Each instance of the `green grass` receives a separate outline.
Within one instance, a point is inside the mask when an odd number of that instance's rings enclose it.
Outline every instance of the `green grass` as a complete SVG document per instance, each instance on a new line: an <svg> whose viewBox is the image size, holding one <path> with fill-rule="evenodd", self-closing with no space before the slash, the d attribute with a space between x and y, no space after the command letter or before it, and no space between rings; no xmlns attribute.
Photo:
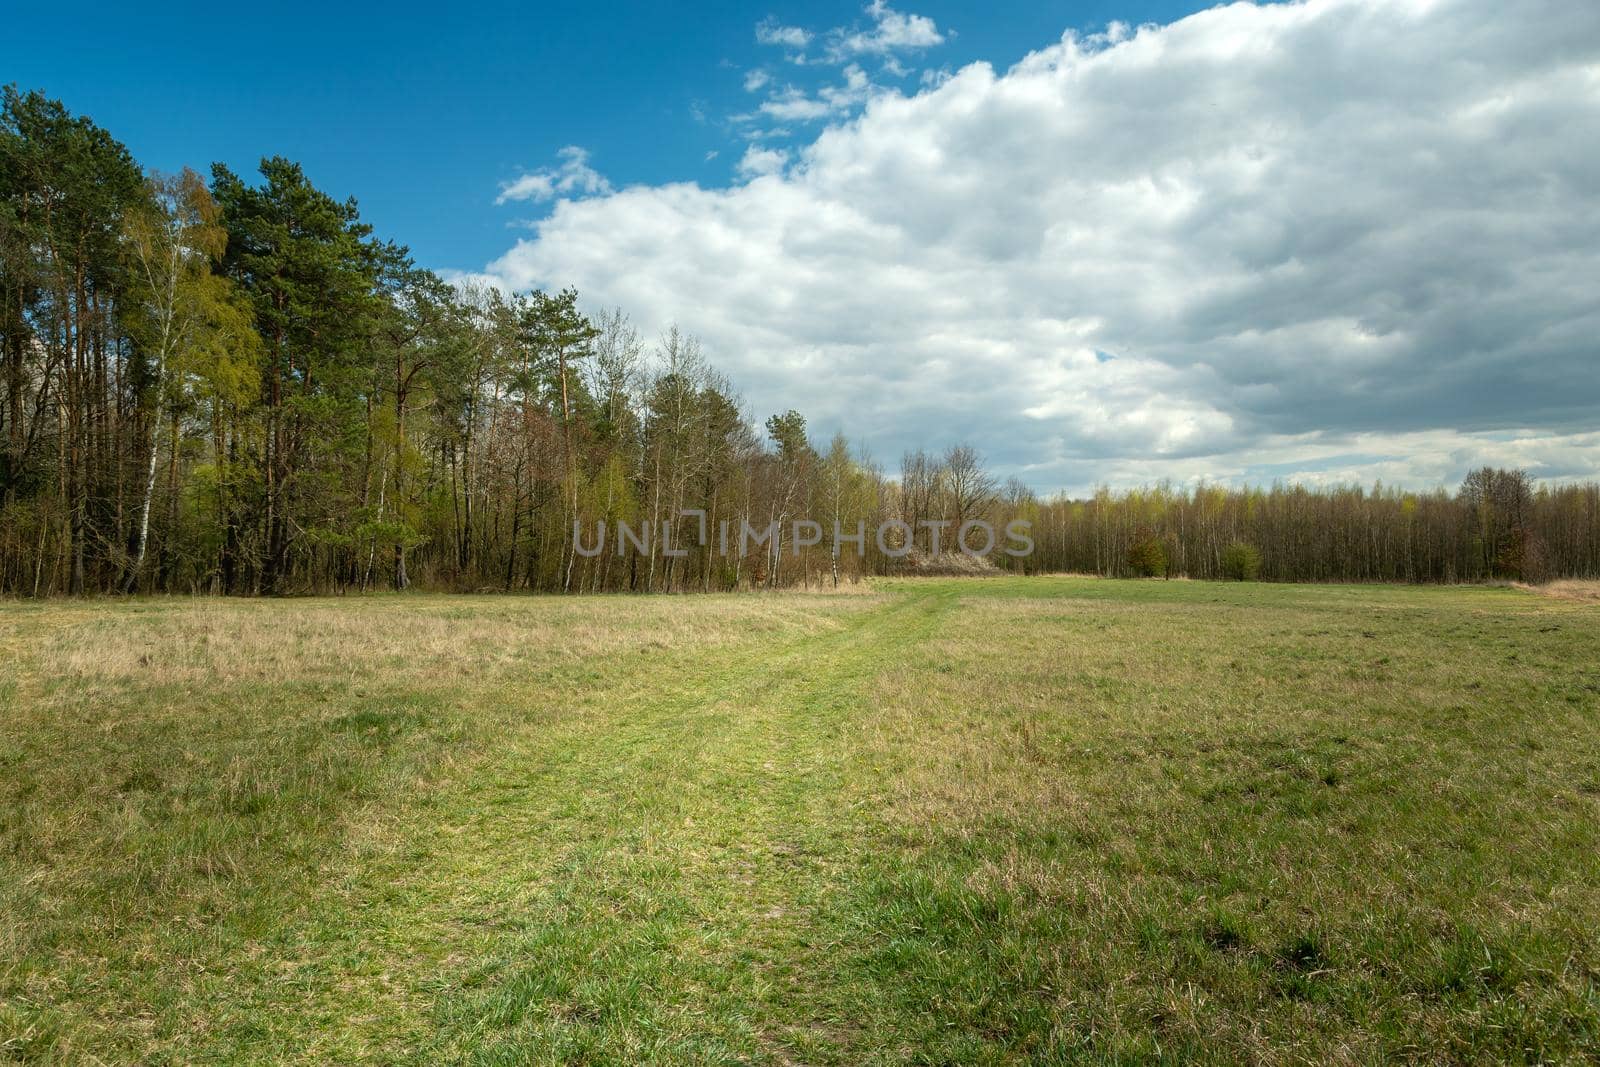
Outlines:
<svg viewBox="0 0 1600 1067"><path fill-rule="evenodd" d="M1509 590L998 579L884 584L872 595L542 599L409 596L269 602L145 601L0 605L0 1057L42 1062L789 1063L1581 1061L1600 1048L1600 609Z"/></svg>

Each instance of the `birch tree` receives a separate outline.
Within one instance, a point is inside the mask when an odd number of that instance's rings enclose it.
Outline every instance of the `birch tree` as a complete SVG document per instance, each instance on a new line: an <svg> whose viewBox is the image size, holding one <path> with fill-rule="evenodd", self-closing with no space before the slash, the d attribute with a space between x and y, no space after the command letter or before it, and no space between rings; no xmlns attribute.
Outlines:
<svg viewBox="0 0 1600 1067"><path fill-rule="evenodd" d="M123 585L125 593L135 590L148 553L151 513L158 470L159 440L162 427L170 427L169 450L176 461L181 409L194 398L189 389L198 377L215 378L216 363L257 351L250 311L225 279L211 273L210 261L221 255L227 239L217 206L199 175L187 169L175 176L152 176L149 181L150 203L129 215L125 241L134 265L129 320L131 335L142 344L151 366L146 405L149 427L133 554Z"/></svg>

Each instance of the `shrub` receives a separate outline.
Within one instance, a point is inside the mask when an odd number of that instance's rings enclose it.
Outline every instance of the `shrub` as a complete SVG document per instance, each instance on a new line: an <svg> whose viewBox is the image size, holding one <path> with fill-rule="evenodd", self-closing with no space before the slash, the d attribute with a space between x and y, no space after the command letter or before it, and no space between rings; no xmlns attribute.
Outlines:
<svg viewBox="0 0 1600 1067"><path fill-rule="evenodd" d="M1242 542L1235 542L1223 550L1221 558L1222 574L1229 579L1243 581L1256 579L1259 575L1262 563L1261 553L1253 546Z"/></svg>
<svg viewBox="0 0 1600 1067"><path fill-rule="evenodd" d="M906 570L917 575L954 577L977 576L991 576L999 574L1000 570L991 559L958 551L942 553L934 558L917 551L913 551L906 559Z"/></svg>
<svg viewBox="0 0 1600 1067"><path fill-rule="evenodd" d="M1168 561L1165 548L1160 540L1151 535L1135 542L1128 551L1127 564L1133 575L1141 577L1154 577L1163 576L1167 573Z"/></svg>

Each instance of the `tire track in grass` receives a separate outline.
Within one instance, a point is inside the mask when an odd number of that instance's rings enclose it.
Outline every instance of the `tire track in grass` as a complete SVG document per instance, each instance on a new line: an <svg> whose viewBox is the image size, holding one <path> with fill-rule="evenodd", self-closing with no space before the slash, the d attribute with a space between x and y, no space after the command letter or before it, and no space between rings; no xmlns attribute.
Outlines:
<svg viewBox="0 0 1600 1067"><path fill-rule="evenodd" d="M346 901L298 939L310 963L300 979L318 988L284 1013L270 1043L309 1059L498 1063L621 1062L791 1062L796 1033L816 1054L848 1020L813 1017L807 985L825 975L838 933L818 921L875 844L870 815L859 808L872 789L855 779L853 727L867 710L865 686L899 651L932 634L955 600L953 589L892 593L881 606L844 617L841 628L664 671L662 677L580 691L578 711L552 726L530 725L505 738L504 751L413 812L404 856L363 874ZM363 1011L341 1010L341 986Z"/></svg>
<svg viewBox="0 0 1600 1067"><path fill-rule="evenodd" d="M472 838L511 865L478 883L501 890L468 906L480 917L493 910L512 928L480 955L477 970L438 992L441 1043L429 1053L487 1062L553 1062L578 1057L695 1061L787 1059L781 1034L817 1024L796 1006L805 974L817 975L832 947L813 921L873 844L849 799L849 725L863 711L862 685L905 644L931 633L954 598L938 593L899 597L834 634L807 639L764 660L689 678L662 698L624 711L545 754L514 818L493 816L477 824ZM518 842L538 845L519 855Z"/></svg>

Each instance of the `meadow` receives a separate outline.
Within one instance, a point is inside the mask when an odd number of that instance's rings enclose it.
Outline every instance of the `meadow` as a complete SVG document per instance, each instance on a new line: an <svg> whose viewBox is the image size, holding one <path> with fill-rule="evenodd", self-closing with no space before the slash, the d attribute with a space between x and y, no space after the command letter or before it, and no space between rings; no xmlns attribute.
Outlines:
<svg viewBox="0 0 1600 1067"><path fill-rule="evenodd" d="M1582 1061L1600 1046L1600 606L1516 589L996 578L878 582L856 593L655 597L387 596L282 600L144 599L0 603L0 1057L26 1062L831 1063Z"/></svg>

